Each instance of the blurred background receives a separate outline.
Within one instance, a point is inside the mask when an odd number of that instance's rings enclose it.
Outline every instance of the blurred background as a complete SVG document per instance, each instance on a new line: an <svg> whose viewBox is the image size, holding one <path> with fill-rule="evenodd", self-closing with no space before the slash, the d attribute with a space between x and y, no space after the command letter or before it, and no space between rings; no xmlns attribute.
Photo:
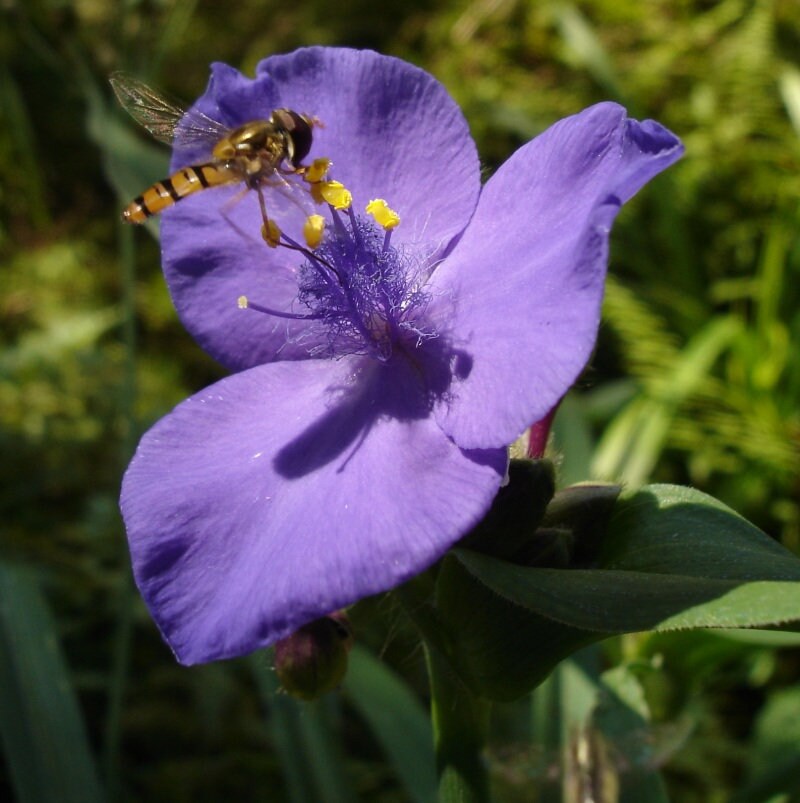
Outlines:
<svg viewBox="0 0 800 803"><path fill-rule="evenodd" d="M168 150L155 144L115 105L106 77L120 68L188 102L203 91L211 61L225 61L251 74L260 58L307 44L366 46L410 60L437 76L461 104L477 142L487 177L517 147L557 120L601 99L619 100L635 118L655 117L683 138L687 155L623 209L614 230L603 326L596 356L557 416L553 445L562 486L583 479L683 482L715 495L800 554L800 4L795 0L542 0L399 0L330 2L171 0L0 0L0 587L0 723L6 760L0 767L0 798L36 801L425 801L432 772L425 716L423 656L405 620L386 600L367 600L353 613L360 644L342 693L305 708L279 694L266 656L188 669L177 666L133 589L117 503L121 475L141 432L183 398L223 375L179 326L161 276L155 230L123 228L118 215L124 203L167 172ZM790 633L695 633L630 636L608 641L562 671L538 696L498 710L490 758L498 801L559 800L558 752L578 736L547 724L543 704L563 713L602 669L626 673L645 713L646 772L660 770L672 801L800 801L800 640ZM631 757L608 761L608 773L633 772Z"/></svg>

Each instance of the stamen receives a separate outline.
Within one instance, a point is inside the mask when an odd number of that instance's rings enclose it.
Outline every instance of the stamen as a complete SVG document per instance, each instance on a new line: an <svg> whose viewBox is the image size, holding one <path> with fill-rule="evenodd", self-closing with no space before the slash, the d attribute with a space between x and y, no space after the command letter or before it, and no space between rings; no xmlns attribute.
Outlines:
<svg viewBox="0 0 800 803"><path fill-rule="evenodd" d="M283 318L301 320L310 320L319 319L321 316L317 314L299 314L286 312L272 309L256 303L250 302L246 295L238 296L237 303L238 309L251 309L266 314Z"/></svg>
<svg viewBox="0 0 800 803"><path fill-rule="evenodd" d="M318 188L321 198L337 210L344 210L349 208L352 203L352 195L341 182L335 181L324 181L312 186L312 196L314 188Z"/></svg>
<svg viewBox="0 0 800 803"><path fill-rule="evenodd" d="M399 215L396 211L389 207L384 199L373 199L367 205L365 210L386 232L384 237L383 246L383 252L389 251L392 231L400 224L401 220Z"/></svg>
<svg viewBox="0 0 800 803"><path fill-rule="evenodd" d="M400 224L401 220L399 214L389 207L385 200L381 199L373 199L366 206L365 211L374 218L375 221L385 230L390 231Z"/></svg>
<svg viewBox="0 0 800 803"><path fill-rule="evenodd" d="M325 177L332 164L331 160L327 158L319 158L314 160L304 173L304 177L306 181L313 184L321 182Z"/></svg>
<svg viewBox="0 0 800 803"><path fill-rule="evenodd" d="M318 214L307 216L303 229L303 233L307 246L312 249L316 249L319 245L322 239L325 228L325 221L324 217Z"/></svg>
<svg viewBox="0 0 800 803"><path fill-rule="evenodd" d="M363 247L363 240L355 213L352 207L349 207L347 211L351 224L351 235L358 248Z"/></svg>
<svg viewBox="0 0 800 803"><path fill-rule="evenodd" d="M281 232L276 223L271 218L266 220L261 229L262 238L263 238L269 247L277 248L280 243Z"/></svg>
<svg viewBox="0 0 800 803"><path fill-rule="evenodd" d="M342 280L342 276L337 268L327 260L318 254L299 244L286 234L282 234L283 241L280 245L288 249L297 251L305 255L309 261L309 263L320 275L328 284L332 281L325 271L326 268L334 275L337 281L341 284Z"/></svg>
<svg viewBox="0 0 800 803"><path fill-rule="evenodd" d="M340 216L335 208L331 206L331 216L336 230L337 236L346 238L348 236L348 232Z"/></svg>
<svg viewBox="0 0 800 803"><path fill-rule="evenodd" d="M237 299L240 309L251 309L278 318L318 322L322 326L313 328L313 338L323 338L309 345L309 354L316 357L323 355L368 354L381 361L387 361L398 346L406 351L438 335L428 324L426 308L429 300L419 281L424 272L412 253L390 247L392 232L401 222L399 214L379 197L365 206L366 215L357 214L352 204L352 195L341 182L325 178L331 161L321 158L311 165L304 176L308 193L316 200L327 205L328 214L305 214L300 235L283 233L271 219L264 219L262 235L270 247L279 246L303 255L306 259L298 268L298 302L303 313L287 312L252 303L244 296Z"/></svg>

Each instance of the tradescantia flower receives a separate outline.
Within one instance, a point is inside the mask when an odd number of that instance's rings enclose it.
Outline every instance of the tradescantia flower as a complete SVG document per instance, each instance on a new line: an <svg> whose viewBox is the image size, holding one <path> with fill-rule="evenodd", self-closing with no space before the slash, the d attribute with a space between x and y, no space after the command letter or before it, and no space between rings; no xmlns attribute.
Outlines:
<svg viewBox="0 0 800 803"><path fill-rule="evenodd" d="M320 189L297 193L297 182L265 190L266 207L277 228L263 236L257 194L232 187L198 193L164 213L162 235L164 272L181 319L203 348L236 373L183 402L145 434L125 476L121 502L138 586L164 636L181 662L189 664L233 656L273 643L299 627L370 594L389 589L427 568L477 523L488 509L505 475L507 444L552 409L585 365L594 344L599 322L610 227L621 205L683 152L678 139L654 121L635 122L615 103L602 103L561 121L516 152L482 188L476 150L460 110L435 78L408 63L371 52L311 47L262 61L252 81L226 65L213 65L211 83L194 108L231 126L266 117L276 108L290 108L319 119L309 159L326 158L345 198L339 211L324 202L314 208L324 224L304 240L305 208ZM198 157L187 149L173 154L176 169Z"/></svg>

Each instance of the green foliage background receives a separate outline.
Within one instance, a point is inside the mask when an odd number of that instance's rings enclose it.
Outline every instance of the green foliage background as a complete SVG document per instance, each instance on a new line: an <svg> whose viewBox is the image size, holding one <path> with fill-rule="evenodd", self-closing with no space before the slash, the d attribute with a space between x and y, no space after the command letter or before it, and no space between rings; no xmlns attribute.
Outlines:
<svg viewBox="0 0 800 803"><path fill-rule="evenodd" d="M618 99L637 117L654 117L684 138L687 156L626 207L615 226L604 320L597 354L557 418L554 444L563 484L587 478L688 483L716 496L800 553L800 7L795 0L631 0L434 2L430 0L327 2L128 0L7 0L0 7L0 515L3 565L26 566L45 593L110 799L131 801L301 800L282 743L279 704L265 705L246 661L186 670L176 666L131 587L124 538L116 505L120 477L140 432L184 397L222 374L179 327L163 283L155 239L119 224L117 209L165 170L167 156L134 130L114 106L104 77L115 68L129 70L176 96L191 99L205 86L209 61L223 60L249 72L267 54L315 43L370 47L414 61L441 79L465 110L488 174L515 149L557 119L601 99ZM691 713L696 727L666 776L677 801L727 801L747 773L747 756L761 767L782 750L768 724L786 710L800 714L798 647L694 633L628 637L607 644L604 661L648 667L643 680L656 721ZM348 756L340 769L363 800L407 800L391 766L373 744L366 724L345 703L328 701L303 725L342 738ZM400 616L374 601L357 614L362 640L382 652L412 687L422 688L419 656ZM533 772L516 749L497 753L498 800L528 800ZM498 739L519 738L518 709L499 719ZM12 789L8 770L0 773L0 795Z"/></svg>

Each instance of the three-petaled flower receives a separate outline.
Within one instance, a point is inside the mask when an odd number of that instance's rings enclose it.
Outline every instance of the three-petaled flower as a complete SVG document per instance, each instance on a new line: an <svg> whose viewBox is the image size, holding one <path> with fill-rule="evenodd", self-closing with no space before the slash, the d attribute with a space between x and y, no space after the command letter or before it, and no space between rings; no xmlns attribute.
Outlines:
<svg viewBox="0 0 800 803"><path fill-rule="evenodd" d="M310 156L331 158L333 174L352 193L353 207L341 212L319 205L325 224L317 247L266 247L256 193L217 189L192 196L164 214L162 233L164 272L181 319L203 348L236 373L183 402L145 434L124 479L121 501L137 583L162 633L182 663L194 663L233 656L273 643L304 624L370 594L389 589L427 568L482 518L504 478L508 444L555 405L585 365L594 344L599 323L610 227L621 205L683 152L678 139L654 121L635 122L615 103L601 103L556 124L519 150L481 188L479 162L465 120L453 100L432 76L406 62L365 51L313 47L262 61L252 81L226 65L214 64L210 86L195 107L233 127L285 106L320 119ZM291 186L284 211L281 191L268 188L267 207L288 220L284 243L303 243L302 230L291 231ZM400 215L387 226L384 207L362 210L379 197ZM177 168L196 157L184 148L172 158Z"/></svg>

